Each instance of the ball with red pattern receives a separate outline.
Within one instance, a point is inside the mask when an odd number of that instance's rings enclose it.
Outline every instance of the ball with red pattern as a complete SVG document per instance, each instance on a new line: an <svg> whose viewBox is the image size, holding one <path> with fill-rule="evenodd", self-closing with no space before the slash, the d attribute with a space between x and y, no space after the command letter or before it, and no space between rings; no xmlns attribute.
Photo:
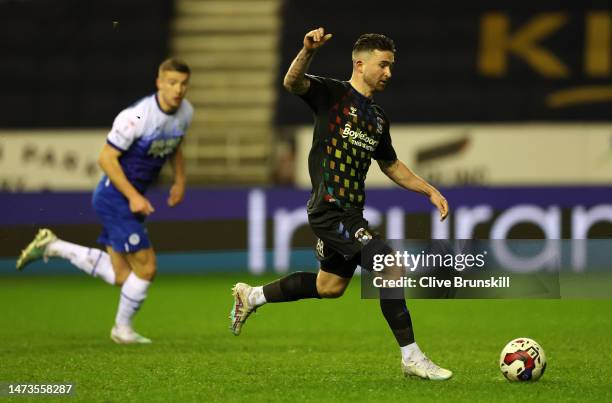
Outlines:
<svg viewBox="0 0 612 403"><path fill-rule="evenodd" d="M544 373L547 364L545 352L539 344L531 339L523 337L510 341L503 349L500 355L500 370L507 379L511 381L534 381L539 379Z"/></svg>

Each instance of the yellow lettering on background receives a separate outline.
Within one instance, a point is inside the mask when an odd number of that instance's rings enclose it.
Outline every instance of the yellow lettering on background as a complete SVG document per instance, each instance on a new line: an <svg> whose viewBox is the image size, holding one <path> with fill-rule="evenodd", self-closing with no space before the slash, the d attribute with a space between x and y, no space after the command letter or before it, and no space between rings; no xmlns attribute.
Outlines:
<svg viewBox="0 0 612 403"><path fill-rule="evenodd" d="M600 12L592 12L587 15L585 21L586 30L585 35L585 41L584 68L586 76L599 77L604 77L610 75L611 71L612 35L612 14L606 11Z"/></svg>
<svg viewBox="0 0 612 403"><path fill-rule="evenodd" d="M533 18L528 24L521 27L513 33L510 33L510 20L507 15L497 12L492 12L484 15L481 21L481 27L480 48L478 56L478 69L483 75L492 76L502 76L507 73L508 55L512 54L522 59L536 71L546 77L551 78L561 78L569 76L569 69L549 50L538 45L539 41L549 36L565 24L567 19L563 13L543 13Z"/></svg>

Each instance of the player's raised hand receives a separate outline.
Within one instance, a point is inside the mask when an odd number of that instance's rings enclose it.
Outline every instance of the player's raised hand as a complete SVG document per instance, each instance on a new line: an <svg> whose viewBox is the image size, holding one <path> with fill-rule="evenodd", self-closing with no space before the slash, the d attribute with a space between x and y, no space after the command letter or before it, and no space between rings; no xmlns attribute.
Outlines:
<svg viewBox="0 0 612 403"><path fill-rule="evenodd" d="M130 198L129 201L130 210L132 213L141 214L148 216L155 211L152 205L143 195L137 195Z"/></svg>
<svg viewBox="0 0 612 403"><path fill-rule="evenodd" d="M170 190L169 196L167 202L170 207L173 207L182 202L184 198L185 190L185 185L181 183L174 183Z"/></svg>
<svg viewBox="0 0 612 403"><path fill-rule="evenodd" d="M440 213L440 221L444 221L448 215L449 211L448 203L446 199L438 192L436 191L430 196L430 200L432 204L434 204L439 211Z"/></svg>
<svg viewBox="0 0 612 403"><path fill-rule="evenodd" d="M325 31L323 27L319 27L318 29L313 30L309 32L305 35L303 43L306 50L315 50L324 45L332 36L332 34L325 34Z"/></svg>

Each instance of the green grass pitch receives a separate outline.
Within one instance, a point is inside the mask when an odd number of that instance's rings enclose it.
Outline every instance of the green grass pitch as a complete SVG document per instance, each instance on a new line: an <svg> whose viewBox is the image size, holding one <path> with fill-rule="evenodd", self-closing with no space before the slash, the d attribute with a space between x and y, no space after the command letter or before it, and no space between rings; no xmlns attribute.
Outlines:
<svg viewBox="0 0 612 403"><path fill-rule="evenodd" d="M0 382L58 383L75 382L75 395L61 399L71 401L231 401L264 402L285 401L334 402L344 401L409 402L431 401L508 402L606 401L612 399L612 371L610 345L612 330L612 300L409 300L418 343L434 361L453 370L456 376L446 383L407 379L401 375L399 351L375 300L360 300L360 284L357 280L339 300L314 300L264 306L250 318L238 338L229 333L227 316L231 306L230 287L239 279L257 283L272 279L230 275L174 276L160 275L136 321L136 329L155 341L151 346L118 346L108 339L118 300L118 289L84 276L12 276L0 278ZM541 381L533 383L509 383L497 369L500 350L510 339L521 336L535 338L546 351L549 365ZM15 401L28 401L28 397L16 397Z"/></svg>

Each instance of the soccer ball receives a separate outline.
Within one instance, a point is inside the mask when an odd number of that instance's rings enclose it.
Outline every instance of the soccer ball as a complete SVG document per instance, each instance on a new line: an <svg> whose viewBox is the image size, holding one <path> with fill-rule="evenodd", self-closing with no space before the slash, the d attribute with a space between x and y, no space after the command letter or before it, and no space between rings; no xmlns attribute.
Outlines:
<svg viewBox="0 0 612 403"><path fill-rule="evenodd" d="M546 368L547 363L545 353L539 344L533 340L528 338L519 338L509 342L503 349L500 356L500 370L509 381L536 381L542 376Z"/></svg>

